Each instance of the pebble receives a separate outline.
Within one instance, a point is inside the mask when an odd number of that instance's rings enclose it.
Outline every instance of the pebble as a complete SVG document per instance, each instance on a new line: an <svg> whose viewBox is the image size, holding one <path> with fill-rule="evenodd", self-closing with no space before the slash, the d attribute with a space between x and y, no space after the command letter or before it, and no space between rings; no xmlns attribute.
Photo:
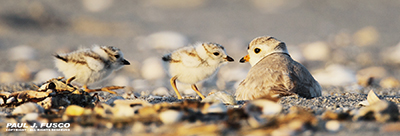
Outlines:
<svg viewBox="0 0 400 136"><path fill-rule="evenodd" d="M367 26L359 30L355 33L354 32L353 39L354 43L359 46L366 46L375 45L379 39L379 35L380 35L377 29L378 28L376 28L372 26Z"/></svg>
<svg viewBox="0 0 400 136"><path fill-rule="evenodd" d="M183 117L183 113L179 111L173 110L168 110L161 112L159 115L160 120L165 124L167 125L176 123L180 121Z"/></svg>
<svg viewBox="0 0 400 136"><path fill-rule="evenodd" d="M111 6L114 0L83 0L82 3L83 5L88 11L93 12L99 12L104 10Z"/></svg>
<svg viewBox="0 0 400 136"><path fill-rule="evenodd" d="M38 114L44 113L44 109L39 105L35 103L31 102L27 102L27 103L22 104L17 107L12 111L12 115L24 114L33 113L40 113Z"/></svg>
<svg viewBox="0 0 400 136"><path fill-rule="evenodd" d="M62 75L55 70L53 69L44 69L42 70L41 70L36 74L34 79L33 82L38 83L42 83L52 78L58 77Z"/></svg>
<svg viewBox="0 0 400 136"><path fill-rule="evenodd" d="M322 61L326 60L330 57L330 53L331 51L328 44L325 42L321 41L317 41L317 42L310 43L306 45L305 46L303 49L303 53L304 57L308 60L315 61Z"/></svg>
<svg viewBox="0 0 400 136"><path fill-rule="evenodd" d="M312 72L314 77L321 85L325 85L340 86L347 85L352 83L356 83L356 77L353 71L346 67L342 65L338 64L331 64L324 69L315 71Z"/></svg>
<svg viewBox="0 0 400 136"><path fill-rule="evenodd" d="M166 74L162 65L161 59L158 57L151 57L144 60L143 63L141 70L141 74L144 79L149 80L154 80L164 78Z"/></svg>
<svg viewBox="0 0 400 136"><path fill-rule="evenodd" d="M211 105L210 105L206 111L206 113L226 113L228 110L226 106L222 103L215 103Z"/></svg>
<svg viewBox="0 0 400 136"><path fill-rule="evenodd" d="M33 121L38 119L39 115L39 113L29 113L27 114L20 120L25 121Z"/></svg>
<svg viewBox="0 0 400 136"><path fill-rule="evenodd" d="M112 81L112 85L119 86L130 86L131 81L129 77L124 75L119 75L115 77L114 77Z"/></svg>
<svg viewBox="0 0 400 136"><path fill-rule="evenodd" d="M36 50L33 48L27 45L20 45L15 47L14 47L9 50L9 57L7 57L11 60L18 61L31 60L35 59L36 55Z"/></svg>
<svg viewBox="0 0 400 136"><path fill-rule="evenodd" d="M396 88L400 87L400 81L397 79L393 77L388 77L383 79L382 79L379 84L382 88Z"/></svg>
<svg viewBox="0 0 400 136"><path fill-rule="evenodd" d="M382 67L369 67L358 71L356 75L357 81L358 84L364 86L368 86L372 84L373 82L373 81L382 79L384 77L387 75L387 71Z"/></svg>
<svg viewBox="0 0 400 136"><path fill-rule="evenodd" d="M328 130L330 132L338 132L340 130L341 126L340 122L337 120L331 120L327 122L326 122L325 126L326 130Z"/></svg>
<svg viewBox="0 0 400 136"><path fill-rule="evenodd" d="M160 87L156 89L152 92L152 95L161 96L161 97L166 96L171 96L171 94L169 92L167 88L163 87Z"/></svg>
<svg viewBox="0 0 400 136"><path fill-rule="evenodd" d="M177 32L169 31L160 31L162 32L157 32L150 35L145 38L145 44L153 48L154 49L160 49L171 50L179 48L184 46L188 44L188 40L187 40L186 36L183 35Z"/></svg>
<svg viewBox="0 0 400 136"><path fill-rule="evenodd" d="M64 115L69 116L74 116L72 117L77 116L82 116L84 114L85 110L86 109L77 105L69 105L66 109L64 113Z"/></svg>

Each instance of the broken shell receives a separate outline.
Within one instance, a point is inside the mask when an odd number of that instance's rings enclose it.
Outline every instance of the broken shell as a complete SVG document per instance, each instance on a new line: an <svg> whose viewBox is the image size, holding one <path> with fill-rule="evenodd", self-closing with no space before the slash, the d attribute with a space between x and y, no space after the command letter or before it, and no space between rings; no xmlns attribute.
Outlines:
<svg viewBox="0 0 400 136"><path fill-rule="evenodd" d="M371 105L379 101L381 101L373 90L370 90L369 94L368 92L367 100L370 105Z"/></svg>
<svg viewBox="0 0 400 136"><path fill-rule="evenodd" d="M165 124L173 124L179 122L182 118L183 117L183 113L179 111L173 110L168 110L161 112L159 115L160 120Z"/></svg>
<svg viewBox="0 0 400 136"><path fill-rule="evenodd" d="M398 108L396 104L392 102L384 100L383 100L376 102L366 107L364 107L357 111L355 111L353 119L355 121L363 119L374 119L377 121L382 122L393 121L398 120L399 112ZM373 114L368 114L371 113Z"/></svg>
<svg viewBox="0 0 400 136"><path fill-rule="evenodd" d="M17 107L13 110L12 115L24 114L31 113L44 113L44 109L39 105L35 103L31 102L26 102L28 103L25 103Z"/></svg>
<svg viewBox="0 0 400 136"><path fill-rule="evenodd" d="M12 98L8 98L6 101L6 104L10 104L17 101L15 97L10 97Z"/></svg>
<svg viewBox="0 0 400 136"><path fill-rule="evenodd" d="M326 130L330 131L331 132L336 132L340 130L341 126L340 122L336 120L331 120L327 122L326 122L325 126Z"/></svg>
<svg viewBox="0 0 400 136"><path fill-rule="evenodd" d="M223 91L218 91L216 92L211 94L201 101L204 102L209 102L216 103L214 102L227 104L234 105L236 104L236 101L233 96Z"/></svg>
<svg viewBox="0 0 400 136"><path fill-rule="evenodd" d="M209 113L226 113L228 109L227 108L223 103L215 103L211 105L210 105L207 110L206 112Z"/></svg>
<svg viewBox="0 0 400 136"><path fill-rule="evenodd" d="M81 107L77 105L71 105L67 107L65 111L64 115L69 116L82 116L84 114L85 108Z"/></svg>

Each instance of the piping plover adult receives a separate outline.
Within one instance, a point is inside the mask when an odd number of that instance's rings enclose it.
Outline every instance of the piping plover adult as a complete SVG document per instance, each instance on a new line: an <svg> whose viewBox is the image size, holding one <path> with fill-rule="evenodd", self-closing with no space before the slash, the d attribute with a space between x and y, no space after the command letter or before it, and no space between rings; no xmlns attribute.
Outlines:
<svg viewBox="0 0 400 136"><path fill-rule="evenodd" d="M83 84L83 87L87 92L100 91L100 90L94 90L88 89L87 85L96 82L100 81L104 79L109 76L112 72L120 69L125 65L130 65L130 63L123 57L123 53L118 48L111 46L101 46L95 45L91 48L83 48L73 52L64 54L55 54L55 64L59 71L60 71L69 79L68 82L73 80L78 83ZM108 87L102 88L101 91L106 91L115 94L111 89L119 89L124 87L111 86L113 87Z"/></svg>
<svg viewBox="0 0 400 136"><path fill-rule="evenodd" d="M302 97L311 98L321 96L321 87L305 67L301 64L293 60L289 54L285 43L273 37L267 36L259 37L252 40L248 46L248 54L239 61L243 63L248 61L252 66L246 77L239 85L235 94L237 100L252 100L268 95L275 97L288 96L288 95L297 94Z"/></svg>
<svg viewBox="0 0 400 136"><path fill-rule="evenodd" d="M166 70L172 78L170 80L171 85L178 97L178 99L182 99L182 97L177 89L176 84L176 80L177 80L183 83L191 84L192 89L203 99L205 98L199 91L195 84L209 77L218 71L219 67L226 63L235 60L227 55L224 47L219 44L215 43L198 43L191 46L183 47L171 53L167 54L162 57L163 63Z"/></svg>

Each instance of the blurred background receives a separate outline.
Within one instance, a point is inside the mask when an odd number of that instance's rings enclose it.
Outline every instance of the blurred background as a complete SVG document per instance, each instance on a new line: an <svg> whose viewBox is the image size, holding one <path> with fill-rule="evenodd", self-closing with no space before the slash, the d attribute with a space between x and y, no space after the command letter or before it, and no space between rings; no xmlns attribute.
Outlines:
<svg viewBox="0 0 400 136"><path fill-rule="evenodd" d="M225 46L227 53L235 59L235 63L230 63L221 68L217 75L208 80L199 86L205 95L213 89L233 92L240 81L244 79L250 67L249 63L242 64L238 62L240 58L247 54L247 44L255 37L266 35L273 36L285 42L292 57L307 67L316 79L324 86L352 86L363 87L372 85L387 88L394 88L399 87L400 71L400 1L396 0L345 0L325 1L303 0L221 0L217 1L207 0L137 0L133 1L123 0L27 0L11 1L1 0L0 8L0 84L9 84L19 82L34 82L39 84L51 78L62 76L54 67L52 54L70 52L82 47L90 47L94 44L115 46L121 49L132 65L125 67L112 75L100 84L95 84L91 86L125 85L136 91L146 91L150 93L172 93L168 78L161 66L161 56L178 48L198 41L219 43ZM184 93L193 93L188 85L177 84Z"/></svg>

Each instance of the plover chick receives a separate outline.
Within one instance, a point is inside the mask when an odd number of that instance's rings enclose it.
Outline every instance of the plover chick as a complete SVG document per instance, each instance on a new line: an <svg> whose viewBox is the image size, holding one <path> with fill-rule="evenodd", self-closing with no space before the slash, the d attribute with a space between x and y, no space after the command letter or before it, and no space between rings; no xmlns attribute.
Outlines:
<svg viewBox="0 0 400 136"><path fill-rule="evenodd" d="M248 61L252 66L246 77L239 85L235 94L237 100L252 100L269 95L273 97L278 97L296 94L302 97L311 98L321 96L321 87L306 68L301 64L292 59L288 52L286 44L273 37L267 36L257 37L250 42L247 50L248 54L239 61L243 63Z"/></svg>
<svg viewBox="0 0 400 136"><path fill-rule="evenodd" d="M62 54L55 54L55 64L59 71L63 73L67 78L69 78L68 82L74 80L74 82L81 83L86 92L100 91L100 90L94 90L88 89L87 85L92 84L90 83L98 82L104 79L109 76L112 72L120 69L125 65L130 65L130 63L123 57L123 53L118 48L111 46L101 46L95 45L91 48L83 48L70 53ZM101 91L105 91L115 94L111 89L119 89L122 87L111 86L113 87L108 87L102 88Z"/></svg>
<svg viewBox="0 0 400 136"><path fill-rule="evenodd" d="M166 70L172 78L170 80L171 85L177 95L178 99L182 99L182 97L177 89L176 84L176 80L183 83L191 84L192 89L203 99L205 98L199 91L195 84L209 77L218 71L219 67L228 62L234 61L234 59L228 56L223 46L219 44L215 43L197 43L192 46L183 47L171 53L167 54L162 57L163 63Z"/></svg>

